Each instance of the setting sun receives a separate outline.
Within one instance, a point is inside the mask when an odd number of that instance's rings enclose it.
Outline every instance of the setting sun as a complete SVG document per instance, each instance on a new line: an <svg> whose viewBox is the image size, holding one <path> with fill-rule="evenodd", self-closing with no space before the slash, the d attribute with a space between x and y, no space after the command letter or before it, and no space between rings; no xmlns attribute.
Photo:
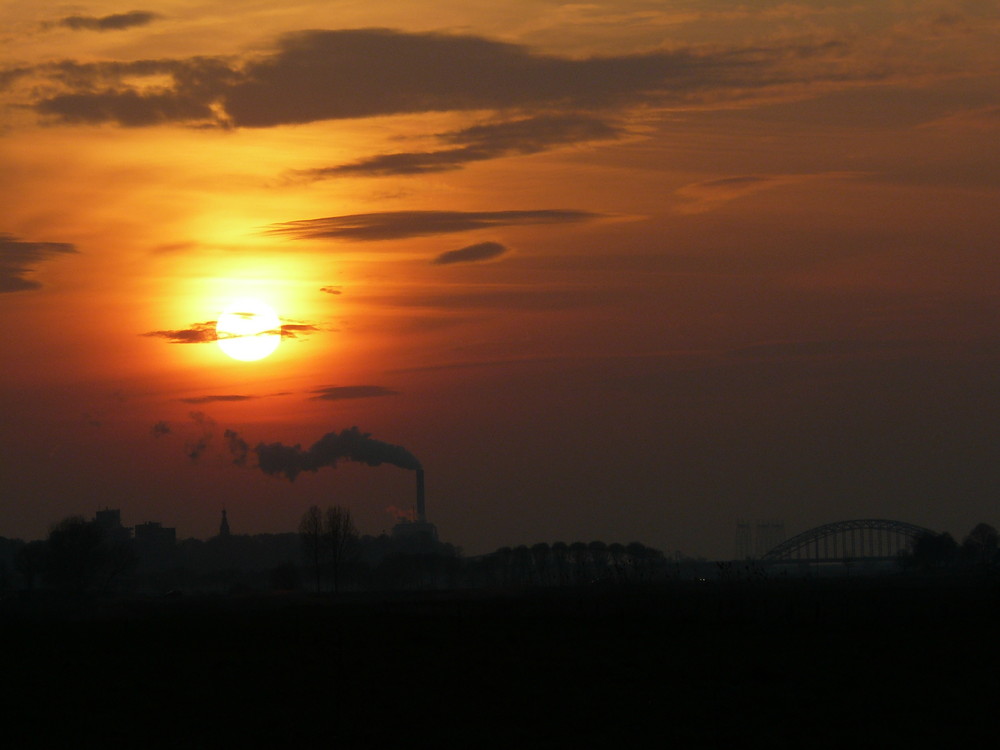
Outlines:
<svg viewBox="0 0 1000 750"><path fill-rule="evenodd" d="M255 361L268 356L276 350L281 340L281 326L279 318L273 309L266 304L255 300L240 300L230 306L220 315L216 326L217 342L222 351L230 357L241 361Z"/></svg>

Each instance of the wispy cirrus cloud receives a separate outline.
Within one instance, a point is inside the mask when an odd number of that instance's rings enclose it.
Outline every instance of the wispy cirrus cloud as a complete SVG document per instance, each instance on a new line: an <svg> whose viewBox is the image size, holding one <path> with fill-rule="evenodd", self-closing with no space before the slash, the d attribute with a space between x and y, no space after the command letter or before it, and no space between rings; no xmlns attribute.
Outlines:
<svg viewBox="0 0 1000 750"><path fill-rule="evenodd" d="M25 277L34 270L36 265L57 255L76 253L76 248L69 243L23 241L9 234L0 234L0 293L34 290L41 287L40 282Z"/></svg>
<svg viewBox="0 0 1000 750"><path fill-rule="evenodd" d="M217 341L218 337L216 330L216 320L207 321L193 324L187 328L181 329L151 331L141 334L142 336L167 339L170 343L185 344L205 343Z"/></svg>
<svg viewBox="0 0 1000 750"><path fill-rule="evenodd" d="M810 174L759 174L730 176L693 183L683 186L675 191L675 196L682 201L674 207L676 212L686 214L695 214L709 212L726 203L766 190L823 179L844 179L857 176L857 173L837 172Z"/></svg>
<svg viewBox="0 0 1000 750"><path fill-rule="evenodd" d="M382 386L372 385L356 385L352 386L328 386L313 390L311 400L333 401L358 399L398 395L398 392Z"/></svg>
<svg viewBox="0 0 1000 750"><path fill-rule="evenodd" d="M287 236L296 239L328 239L362 241L376 241L461 232L505 226L544 224L575 223L598 219L605 215L587 211L567 209L541 209L473 212L449 211L400 211L345 215L287 222L272 225L266 230L270 233Z"/></svg>
<svg viewBox="0 0 1000 750"><path fill-rule="evenodd" d="M625 130L606 119L584 114L571 113L559 115L549 114L509 121L477 125L435 135L441 143L454 145L444 149L381 154L337 166L294 171L292 175L301 179L314 180L342 176L380 176L420 174L460 169L467 164L506 156L535 154L565 145L620 138Z"/></svg>
<svg viewBox="0 0 1000 750"><path fill-rule="evenodd" d="M432 262L438 265L486 261L494 259L507 252L507 248L500 243L488 241L441 253Z"/></svg>
<svg viewBox="0 0 1000 750"><path fill-rule="evenodd" d="M239 402L251 400L257 398L256 396L233 394L224 394L222 395L210 395L184 398L178 399L182 402L190 404L201 404L219 402Z"/></svg>
<svg viewBox="0 0 1000 750"><path fill-rule="evenodd" d="M114 31L147 25L160 18L159 14L153 12L140 10L97 17L93 16L79 15L68 16L45 25L50 27L57 26L68 28L77 31Z"/></svg>
<svg viewBox="0 0 1000 750"><path fill-rule="evenodd" d="M217 321L212 320L203 322L191 324L188 328L151 331L141 334L141 336L166 339L169 343L190 344L210 343L217 341L220 337L216 327ZM262 331L253 335L261 335L280 334L282 338L295 339L321 331L318 326L307 323L288 323L273 331Z"/></svg>
<svg viewBox="0 0 1000 750"><path fill-rule="evenodd" d="M282 338L295 339L318 332L321 330L318 326L306 323L287 323L281 325L280 331Z"/></svg>

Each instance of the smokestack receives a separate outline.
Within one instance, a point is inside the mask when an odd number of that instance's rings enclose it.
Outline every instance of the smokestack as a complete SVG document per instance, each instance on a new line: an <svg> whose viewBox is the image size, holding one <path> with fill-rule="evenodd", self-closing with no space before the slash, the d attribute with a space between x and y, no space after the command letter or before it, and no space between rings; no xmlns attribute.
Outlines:
<svg viewBox="0 0 1000 750"><path fill-rule="evenodd" d="M416 491L417 495L416 502L416 513L418 522L425 522L425 503L424 480L424 473L421 467L416 470Z"/></svg>

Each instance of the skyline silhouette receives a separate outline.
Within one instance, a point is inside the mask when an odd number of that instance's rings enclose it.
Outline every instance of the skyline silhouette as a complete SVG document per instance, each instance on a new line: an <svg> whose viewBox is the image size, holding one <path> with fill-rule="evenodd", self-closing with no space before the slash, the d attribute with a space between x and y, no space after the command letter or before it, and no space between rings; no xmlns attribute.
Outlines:
<svg viewBox="0 0 1000 750"><path fill-rule="evenodd" d="M54 520L108 504L169 524L183 539L213 528L223 505L249 534L294 528L308 507L348 507L359 527L387 533L411 504L415 465L425 470L429 514L439 532L472 555L555 539L630 540L707 559L730 557L735 519L777 519L799 531L846 519L896 519L934 530L1000 524L995 500L1000 481L1000 342L997 73L1000 69L1000 12L993 3L935 0L873 5L807 0L568 3L520 0L500 6L392 0L350 4L305 0L285 8L155 0L125 12L108 0L69 10L53 2L7 3L0 9L0 321L6 334L0 378L0 528L14 538L39 539ZM340 444L356 434L406 452L386 461Z"/></svg>

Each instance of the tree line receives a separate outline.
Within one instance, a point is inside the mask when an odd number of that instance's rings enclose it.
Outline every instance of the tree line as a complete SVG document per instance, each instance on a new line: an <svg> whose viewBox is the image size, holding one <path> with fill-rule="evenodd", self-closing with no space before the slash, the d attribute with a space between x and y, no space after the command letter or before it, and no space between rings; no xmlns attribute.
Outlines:
<svg viewBox="0 0 1000 750"><path fill-rule="evenodd" d="M905 565L926 570L944 568L953 569L962 567L989 568L1000 565L1000 532L990 524L978 523L966 536L960 545L948 532L938 533L925 533L915 538L911 551L902 558Z"/></svg>

